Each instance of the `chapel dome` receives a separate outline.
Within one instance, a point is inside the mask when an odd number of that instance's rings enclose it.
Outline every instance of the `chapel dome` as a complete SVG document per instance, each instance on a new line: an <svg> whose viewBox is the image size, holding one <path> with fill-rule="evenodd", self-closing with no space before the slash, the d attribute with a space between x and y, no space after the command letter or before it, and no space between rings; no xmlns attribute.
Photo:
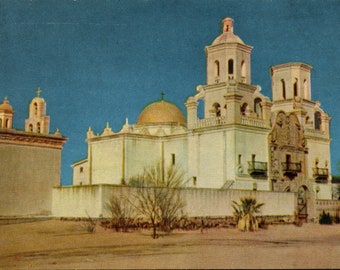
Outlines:
<svg viewBox="0 0 340 270"><path fill-rule="evenodd" d="M228 17L222 20L222 34L217 37L212 43L212 45L216 45L226 43L237 43L244 44L244 43L238 36L233 33L233 19Z"/></svg>
<svg viewBox="0 0 340 270"><path fill-rule="evenodd" d="M159 124L174 124L185 125L186 122L183 114L179 107L172 103L162 100L151 103L143 109L138 118L137 123L138 125Z"/></svg>
<svg viewBox="0 0 340 270"><path fill-rule="evenodd" d="M14 113L14 111L12 107L9 103L7 98L6 96L2 104L0 104L0 112L9 113Z"/></svg>

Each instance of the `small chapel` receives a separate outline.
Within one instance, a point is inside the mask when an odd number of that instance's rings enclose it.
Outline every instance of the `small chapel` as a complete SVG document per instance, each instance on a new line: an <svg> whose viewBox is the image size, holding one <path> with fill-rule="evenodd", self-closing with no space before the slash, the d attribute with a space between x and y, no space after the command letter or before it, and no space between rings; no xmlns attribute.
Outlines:
<svg viewBox="0 0 340 270"><path fill-rule="evenodd" d="M221 32L205 49L206 65L206 84L197 86L196 93L185 100L186 114L176 104L162 98L144 106L135 124L125 123L118 132L113 132L108 123L101 133L97 135L89 128L86 135L88 148L87 157L73 164L73 186L102 184L123 185L132 177L142 172L145 167L159 163L164 168L177 164L184 171L188 187L224 190L250 190L280 192L317 192L318 198L332 199L332 184L331 186L329 115L323 111L318 101L312 100L311 89L311 66L301 62L284 63L270 67L272 91L272 99L263 95L260 86L251 84L251 62L252 46L246 44L234 32L233 18L222 19ZM203 104L204 118L198 118L198 105Z"/></svg>
<svg viewBox="0 0 340 270"><path fill-rule="evenodd" d="M49 132L50 118L46 113L46 102L40 95L42 90L38 88L36 97L31 100L28 110L28 117L25 121L23 130L13 128L13 118L15 112L6 96L0 106L0 210L0 216L47 216L52 214L52 196L53 186L60 185L61 165L61 154L63 146L67 140L58 129L53 133Z"/></svg>

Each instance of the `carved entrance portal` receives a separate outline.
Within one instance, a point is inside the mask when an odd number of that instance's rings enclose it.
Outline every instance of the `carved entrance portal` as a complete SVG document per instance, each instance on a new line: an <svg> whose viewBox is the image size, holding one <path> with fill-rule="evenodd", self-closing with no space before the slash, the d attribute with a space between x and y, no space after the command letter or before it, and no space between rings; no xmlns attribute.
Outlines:
<svg viewBox="0 0 340 270"><path fill-rule="evenodd" d="M273 127L271 133L269 134L270 156L270 160L269 173L272 180L274 191L284 191L297 192L299 187L305 180L304 174L306 161L305 156L308 152L305 141L303 129L297 116L293 113L286 114L285 112L281 111L277 113L277 114L273 123Z"/></svg>

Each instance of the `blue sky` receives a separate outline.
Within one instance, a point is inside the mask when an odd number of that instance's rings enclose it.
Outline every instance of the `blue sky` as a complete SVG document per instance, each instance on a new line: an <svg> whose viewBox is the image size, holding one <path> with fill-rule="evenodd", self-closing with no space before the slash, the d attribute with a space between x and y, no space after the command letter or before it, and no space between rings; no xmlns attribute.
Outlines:
<svg viewBox="0 0 340 270"><path fill-rule="evenodd" d="M205 83L205 58L204 47L210 44L220 33L220 22L224 17L234 18L234 31L245 43L254 47L252 55L252 84L260 85L263 93L271 98L270 66L287 62L300 61L312 65L312 100L320 100L322 108L331 116L331 135L333 139L331 146L333 175L337 173L335 163L340 160L340 138L340 115L336 113L340 102L340 62L339 58L340 24L340 0L311 1L225 0L99 0L0 0L0 100L7 96L15 110L14 125L15 129L24 129L24 122L28 115L28 104L36 94L35 90L40 86L43 91L40 95L47 101L47 113L51 118L50 129L53 133L57 127L68 140L63 150L62 165L62 184L70 184L72 179L71 164L87 156L86 131L90 125L95 133L101 133L108 121L114 131L119 131L128 117L130 123L135 123L140 112L145 105L160 98L160 92L164 91L166 99L175 103L185 112L184 103L187 97L194 94L196 85Z"/></svg>

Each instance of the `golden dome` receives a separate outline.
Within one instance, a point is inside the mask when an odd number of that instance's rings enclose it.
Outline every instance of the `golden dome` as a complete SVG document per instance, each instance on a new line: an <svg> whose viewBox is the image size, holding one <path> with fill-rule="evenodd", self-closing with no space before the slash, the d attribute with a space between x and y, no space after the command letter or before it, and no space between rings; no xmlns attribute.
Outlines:
<svg viewBox="0 0 340 270"><path fill-rule="evenodd" d="M176 124L185 125L186 121L184 116L181 110L175 105L167 101L161 100L162 101L157 101L150 104L145 107L140 114L137 121L137 125L154 124Z"/></svg>
<svg viewBox="0 0 340 270"><path fill-rule="evenodd" d="M6 96L3 102L0 106L0 112L9 113L14 113L14 111L12 107L9 103L7 99L7 98Z"/></svg>

